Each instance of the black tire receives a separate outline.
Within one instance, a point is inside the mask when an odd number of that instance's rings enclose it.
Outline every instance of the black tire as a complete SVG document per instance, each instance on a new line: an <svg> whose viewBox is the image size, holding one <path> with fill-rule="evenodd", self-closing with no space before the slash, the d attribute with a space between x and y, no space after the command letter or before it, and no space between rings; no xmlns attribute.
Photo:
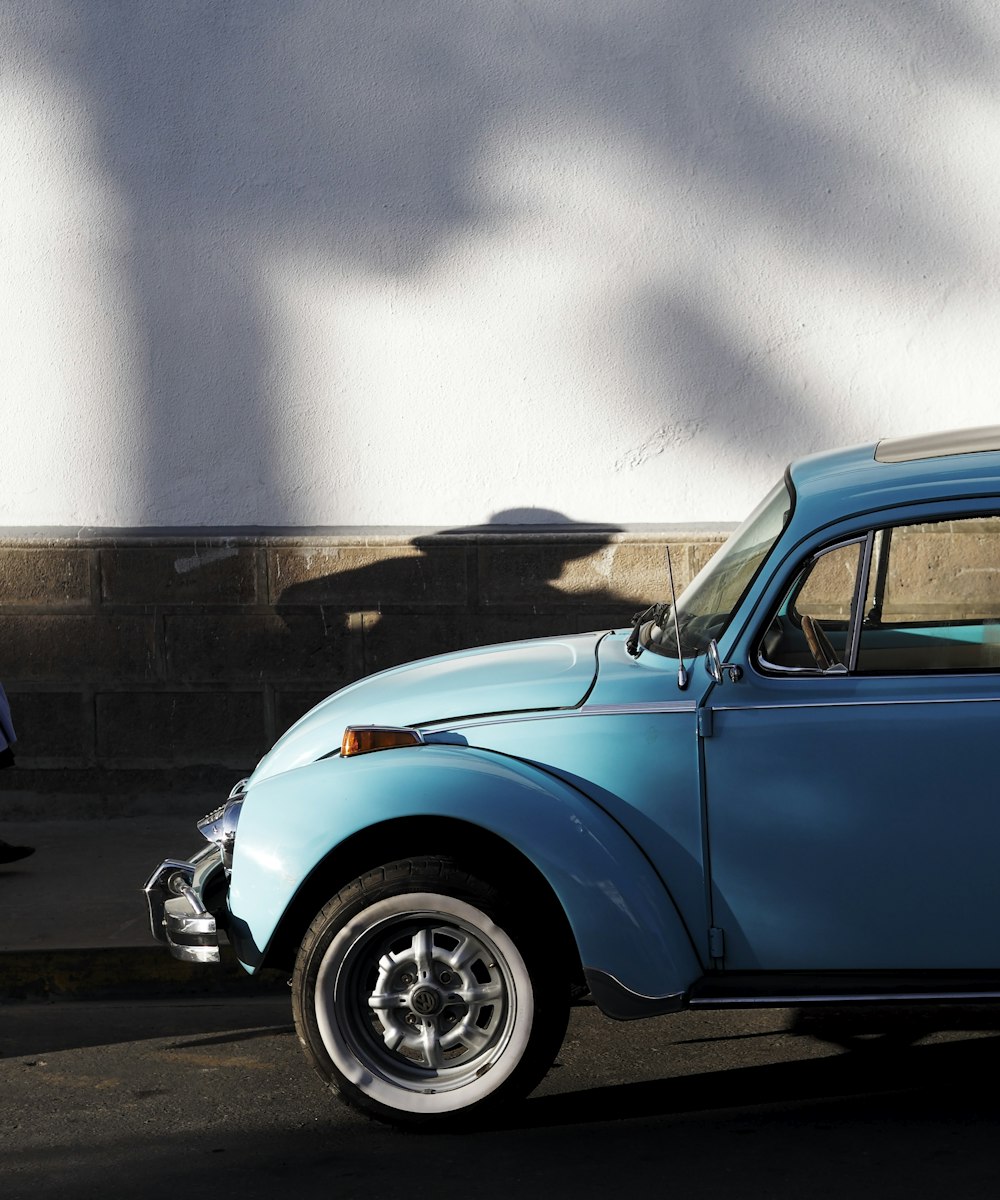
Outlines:
<svg viewBox="0 0 1000 1200"><path fill-rule="evenodd" d="M292 980L293 1015L300 1042L319 1076L348 1102L375 1117L399 1125L459 1123L526 1094L536 1086L555 1058L566 1030L569 993L559 938L505 904L494 888L456 868L449 859L427 857L388 864L351 883L323 907L311 925L300 948Z"/></svg>

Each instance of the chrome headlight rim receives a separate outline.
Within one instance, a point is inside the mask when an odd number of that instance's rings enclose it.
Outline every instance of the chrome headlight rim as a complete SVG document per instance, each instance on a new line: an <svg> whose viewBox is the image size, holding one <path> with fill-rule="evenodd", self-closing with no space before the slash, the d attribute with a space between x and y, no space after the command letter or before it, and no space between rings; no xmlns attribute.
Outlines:
<svg viewBox="0 0 1000 1200"><path fill-rule="evenodd" d="M239 781L232 790L225 804L201 818L197 823L198 830L206 840L216 845L222 853L223 864L227 872L231 871L233 850L240 813L245 797L248 778Z"/></svg>

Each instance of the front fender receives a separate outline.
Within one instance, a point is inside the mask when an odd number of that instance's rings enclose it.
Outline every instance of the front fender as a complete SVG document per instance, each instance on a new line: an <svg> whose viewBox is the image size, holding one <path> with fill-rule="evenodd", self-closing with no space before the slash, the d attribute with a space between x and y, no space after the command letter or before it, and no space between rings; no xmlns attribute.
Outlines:
<svg viewBox="0 0 1000 1200"><path fill-rule="evenodd" d="M638 1015L612 999L618 988L654 1002L644 1007L666 1011L702 972L690 938L666 888L634 841L597 805L568 784L518 760L467 747L428 745L343 758L325 759L250 786L243 804L235 843L229 906L244 943L240 957L260 960L282 916L304 880L339 843L370 826L398 818L447 817L475 825L504 839L535 865L563 906L598 1003L614 1015Z"/></svg>

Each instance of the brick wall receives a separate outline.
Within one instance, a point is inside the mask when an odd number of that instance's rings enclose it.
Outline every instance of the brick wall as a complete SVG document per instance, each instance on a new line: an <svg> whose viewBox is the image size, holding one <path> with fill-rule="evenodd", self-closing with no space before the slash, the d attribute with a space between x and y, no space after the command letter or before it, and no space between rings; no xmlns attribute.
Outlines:
<svg viewBox="0 0 1000 1200"><path fill-rule="evenodd" d="M216 805L284 729L317 700L358 677L412 659L472 645L625 624L637 608L666 595L664 548L669 542L678 586L682 587L726 536L715 530L612 531L570 527L553 530L476 531L418 536L403 533L217 534L189 531L151 535L106 532L87 536L0 536L0 677L8 691L19 736L18 768L0 775L0 816L95 815L156 811L164 805Z"/></svg>

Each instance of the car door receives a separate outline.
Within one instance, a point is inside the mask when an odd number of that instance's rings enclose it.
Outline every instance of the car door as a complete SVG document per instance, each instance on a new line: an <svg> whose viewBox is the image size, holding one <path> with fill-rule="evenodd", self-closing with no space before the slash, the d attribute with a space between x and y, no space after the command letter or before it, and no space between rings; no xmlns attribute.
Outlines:
<svg viewBox="0 0 1000 1200"><path fill-rule="evenodd" d="M712 906L721 966L736 970L968 970L1000 967L1000 782L1000 516L977 513L961 517L884 526L823 547L790 576L742 647L743 675L712 690L704 754Z"/></svg>

